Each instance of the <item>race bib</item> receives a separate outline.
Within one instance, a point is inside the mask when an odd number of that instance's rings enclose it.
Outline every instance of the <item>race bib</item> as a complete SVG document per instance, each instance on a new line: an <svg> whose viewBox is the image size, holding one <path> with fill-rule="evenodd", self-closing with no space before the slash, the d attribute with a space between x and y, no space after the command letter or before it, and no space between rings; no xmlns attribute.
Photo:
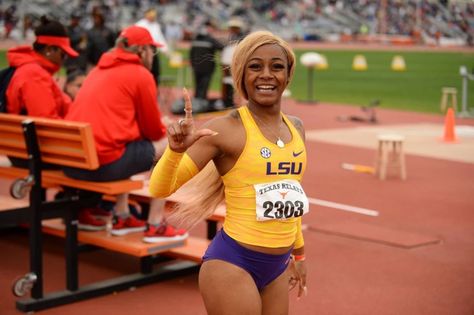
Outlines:
<svg viewBox="0 0 474 315"><path fill-rule="evenodd" d="M304 191L298 181L294 180L284 180L275 182L260 184L255 184L254 187L256 194L256 221L279 220L285 220L291 218L297 218L309 212L309 203Z"/></svg>

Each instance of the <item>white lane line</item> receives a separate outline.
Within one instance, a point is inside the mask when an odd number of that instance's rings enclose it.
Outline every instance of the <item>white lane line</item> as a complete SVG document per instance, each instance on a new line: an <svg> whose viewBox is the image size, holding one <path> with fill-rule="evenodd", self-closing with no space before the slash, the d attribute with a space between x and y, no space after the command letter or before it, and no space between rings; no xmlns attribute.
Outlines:
<svg viewBox="0 0 474 315"><path fill-rule="evenodd" d="M314 204L326 207L334 208L340 210L358 213L361 214L371 216L378 216L379 212L378 211L354 206L337 203L314 198L309 198L308 196L309 203Z"/></svg>

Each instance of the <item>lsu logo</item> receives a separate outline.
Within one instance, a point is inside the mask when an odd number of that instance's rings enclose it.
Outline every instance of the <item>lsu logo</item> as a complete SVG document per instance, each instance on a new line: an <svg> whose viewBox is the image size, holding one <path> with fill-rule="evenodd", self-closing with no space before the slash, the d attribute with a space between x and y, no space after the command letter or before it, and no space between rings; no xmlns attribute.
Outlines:
<svg viewBox="0 0 474 315"><path fill-rule="evenodd" d="M267 161L266 166L266 175L286 175L290 174L295 175L301 174L302 170L302 162L280 162L276 164L278 165L272 165L272 163Z"/></svg>

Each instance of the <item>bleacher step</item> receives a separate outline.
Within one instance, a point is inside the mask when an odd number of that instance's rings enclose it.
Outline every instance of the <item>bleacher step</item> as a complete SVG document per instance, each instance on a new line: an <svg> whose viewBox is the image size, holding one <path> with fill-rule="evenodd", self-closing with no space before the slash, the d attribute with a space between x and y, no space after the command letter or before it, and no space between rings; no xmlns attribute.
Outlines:
<svg viewBox="0 0 474 315"><path fill-rule="evenodd" d="M158 243L144 243L142 240L143 236L143 232L132 233L122 236L112 236L106 231L96 231L92 232L86 231L78 231L78 241L82 243L93 245L114 251L138 257L142 257L160 253L186 245L186 240L162 242ZM65 237L65 227L61 219L43 220L43 232L60 237Z"/></svg>
<svg viewBox="0 0 474 315"><path fill-rule="evenodd" d="M0 211L9 211L12 209L28 207L29 205L29 200L19 200L8 196L0 195Z"/></svg>

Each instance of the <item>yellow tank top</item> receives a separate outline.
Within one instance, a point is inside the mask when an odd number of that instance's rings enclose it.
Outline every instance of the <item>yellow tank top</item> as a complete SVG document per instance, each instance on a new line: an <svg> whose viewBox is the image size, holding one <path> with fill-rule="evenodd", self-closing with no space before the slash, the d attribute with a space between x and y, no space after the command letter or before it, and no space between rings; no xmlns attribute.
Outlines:
<svg viewBox="0 0 474 315"><path fill-rule="evenodd" d="M226 217L223 227L227 234L237 241L248 244L273 248L290 246L295 242L297 230L297 221L301 218L292 218L281 220L257 221L256 214L256 193L253 185L289 179L301 182L306 166L306 150L305 145L299 133L286 116L282 113L283 120L289 128L293 139L282 148L266 139L256 124L246 105L238 109L242 121L246 132L246 143L242 153L233 168L222 177L225 187Z"/></svg>

